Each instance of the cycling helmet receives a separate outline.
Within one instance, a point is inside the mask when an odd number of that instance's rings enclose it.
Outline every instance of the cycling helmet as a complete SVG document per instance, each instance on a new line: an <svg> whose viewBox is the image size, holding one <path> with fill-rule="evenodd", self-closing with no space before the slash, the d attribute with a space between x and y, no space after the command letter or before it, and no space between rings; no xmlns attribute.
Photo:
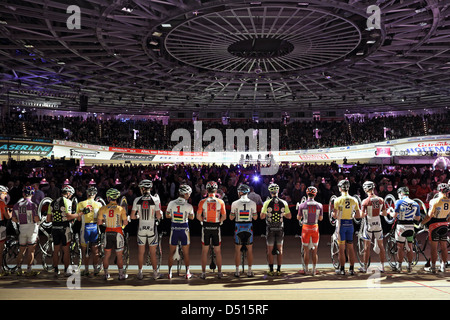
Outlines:
<svg viewBox="0 0 450 320"><path fill-rule="evenodd" d="M366 181L366 183L365 181L362 187L365 192L373 190L375 188L375 184L371 181Z"/></svg>
<svg viewBox="0 0 450 320"><path fill-rule="evenodd" d="M350 187L350 183L347 179L339 181L338 185L339 189L341 189L343 191L348 191Z"/></svg>
<svg viewBox="0 0 450 320"><path fill-rule="evenodd" d="M0 193L8 193L9 192L8 188L2 185L0 185Z"/></svg>
<svg viewBox="0 0 450 320"><path fill-rule="evenodd" d="M399 194L401 193L405 195L409 195L409 188L407 187L400 187L397 192Z"/></svg>
<svg viewBox="0 0 450 320"><path fill-rule="evenodd" d="M179 193L180 195L191 194L192 192L192 190L190 186L185 184L184 185L180 185L179 189Z"/></svg>
<svg viewBox="0 0 450 320"><path fill-rule="evenodd" d="M153 184L151 180L149 180L145 179L147 180L142 180L139 184L138 186L139 188L150 189L152 188Z"/></svg>
<svg viewBox="0 0 450 320"><path fill-rule="evenodd" d="M313 186L311 186L306 189L306 194L309 196L316 196L317 194L317 188Z"/></svg>
<svg viewBox="0 0 450 320"><path fill-rule="evenodd" d="M277 184L273 183L271 183L268 187L268 191L271 193L275 193L279 192L279 186Z"/></svg>
<svg viewBox="0 0 450 320"><path fill-rule="evenodd" d="M111 188L109 189L108 189L106 193L106 197L112 200L115 200L119 198L120 194L120 193L117 189Z"/></svg>
<svg viewBox="0 0 450 320"><path fill-rule="evenodd" d="M216 191L217 191L218 188L218 184L214 181L209 181L206 185L206 191L207 189L208 193L212 193Z"/></svg>
<svg viewBox="0 0 450 320"><path fill-rule="evenodd" d="M241 193L246 194L250 193L250 187L248 185L244 184L240 184L237 190L237 191Z"/></svg>
<svg viewBox="0 0 450 320"><path fill-rule="evenodd" d="M98 192L96 187L92 186L88 188L86 192L88 196L96 195Z"/></svg>
<svg viewBox="0 0 450 320"><path fill-rule="evenodd" d="M62 188L62 192L63 194L67 193L71 193L72 195L75 194L75 190L72 186L68 185L66 185Z"/></svg>
<svg viewBox="0 0 450 320"><path fill-rule="evenodd" d="M23 194L26 196L30 196L34 195L35 191L35 189L33 187L29 186L25 186L23 190Z"/></svg>
<svg viewBox="0 0 450 320"><path fill-rule="evenodd" d="M445 183L440 183L437 187L437 191L446 194L450 192L450 185Z"/></svg>

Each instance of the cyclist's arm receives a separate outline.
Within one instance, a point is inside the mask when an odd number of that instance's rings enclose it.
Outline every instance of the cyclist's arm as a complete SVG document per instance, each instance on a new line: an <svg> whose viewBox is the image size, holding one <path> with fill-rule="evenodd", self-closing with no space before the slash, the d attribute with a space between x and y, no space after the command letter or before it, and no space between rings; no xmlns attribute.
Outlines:
<svg viewBox="0 0 450 320"><path fill-rule="evenodd" d="M13 222L18 223L18 217L17 219L18 212L18 208L15 204L12 211L11 219Z"/></svg>
<svg viewBox="0 0 450 320"><path fill-rule="evenodd" d="M48 207L46 218L46 222L52 222L52 203L50 203Z"/></svg>
<svg viewBox="0 0 450 320"><path fill-rule="evenodd" d="M203 220L203 206L204 200L203 200L199 203L196 216L197 220L199 220L201 223Z"/></svg>
<svg viewBox="0 0 450 320"><path fill-rule="evenodd" d="M235 205L233 202L231 206L230 216L229 216L232 221L235 219L236 215L235 211L236 209Z"/></svg>
<svg viewBox="0 0 450 320"><path fill-rule="evenodd" d="M121 211L121 215L122 225L123 227L127 226L128 222L127 215L126 216L126 212L123 208Z"/></svg>
<svg viewBox="0 0 450 320"><path fill-rule="evenodd" d="M220 221L221 223L226 220L227 216L226 213L225 204L222 200L221 203L221 214Z"/></svg>
<svg viewBox="0 0 450 320"><path fill-rule="evenodd" d="M266 201L265 201L261 210L260 218L263 219L265 219L266 218L267 210L270 200Z"/></svg>
<svg viewBox="0 0 450 320"><path fill-rule="evenodd" d="M319 206L320 210L318 220L321 221L323 220L323 206L321 205Z"/></svg>

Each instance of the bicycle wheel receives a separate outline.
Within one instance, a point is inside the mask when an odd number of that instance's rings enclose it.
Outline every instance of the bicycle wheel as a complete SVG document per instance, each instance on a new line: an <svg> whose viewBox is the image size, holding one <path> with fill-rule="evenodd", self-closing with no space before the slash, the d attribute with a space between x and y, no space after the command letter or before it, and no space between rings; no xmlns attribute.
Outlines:
<svg viewBox="0 0 450 320"><path fill-rule="evenodd" d="M209 250L209 254L211 261L209 266L212 271L213 269L213 273L214 272L216 268L215 257L214 247L211 245L210 244Z"/></svg>
<svg viewBox="0 0 450 320"><path fill-rule="evenodd" d="M366 219L362 219L359 231L357 232L356 233L357 244L356 249L356 255L359 262L362 268L363 267L368 267L370 264L370 262L371 258L369 253L369 258L367 264L367 266L365 266L364 260L365 250L365 241L362 236L363 235L363 231L365 220Z"/></svg>
<svg viewBox="0 0 450 320"><path fill-rule="evenodd" d="M124 239L123 259L123 268L125 272L127 271L129 264L129 256L130 258L129 249L129 236L128 232L125 232Z"/></svg>
<svg viewBox="0 0 450 320"><path fill-rule="evenodd" d="M305 269L306 271L306 266L304 258L305 250L303 243L301 243L301 263L304 271Z"/></svg>
<svg viewBox="0 0 450 320"><path fill-rule="evenodd" d="M417 198L414 198L413 201L415 201L419 204L420 210L421 220L423 220L427 215L427 209L423 201Z"/></svg>
<svg viewBox="0 0 450 320"><path fill-rule="evenodd" d="M241 260L242 272L245 273L245 262L247 254L247 248L244 244L242 247L241 245Z"/></svg>
<svg viewBox="0 0 450 320"><path fill-rule="evenodd" d="M414 237L413 248L413 257L412 264L411 264L413 267L417 265L419 258L419 252L417 240ZM408 262L405 254L406 263L407 262Z"/></svg>
<svg viewBox="0 0 450 320"><path fill-rule="evenodd" d="M339 260L339 245L337 240L337 236L336 232L332 235L331 242L331 260L335 270L338 270L340 265Z"/></svg>
<svg viewBox="0 0 450 320"><path fill-rule="evenodd" d="M177 262L177 274L179 277L181 269L181 268L183 264L184 258L182 247L181 245L178 245L176 251L177 249L178 255L176 260Z"/></svg>
<svg viewBox="0 0 450 320"><path fill-rule="evenodd" d="M41 222L40 226L44 228L49 228L53 225L52 224L51 222L47 222L47 216L48 208L51 203L53 200L53 199L49 197L46 197L40 201L38 208L38 212L39 218Z"/></svg>
<svg viewBox="0 0 450 320"><path fill-rule="evenodd" d="M79 270L81 266L82 262L82 253L80 244L79 235L75 234L72 242L70 245L70 261L71 265L75 267Z"/></svg>
<svg viewBox="0 0 450 320"><path fill-rule="evenodd" d="M44 270L46 271L50 271L53 267L53 261L54 245L52 240L50 236L41 246L40 245L42 252L42 265Z"/></svg>
<svg viewBox="0 0 450 320"><path fill-rule="evenodd" d="M3 267L4 271L9 272L10 272L14 271L17 267L17 258L19 254L19 245L18 241L15 237L11 237L11 238L7 240L4 247L3 256Z"/></svg>
<svg viewBox="0 0 450 320"><path fill-rule="evenodd" d="M393 239L393 234L390 233L387 239L386 248L385 247L386 253L386 258L388 262L388 263L391 267L392 268L396 268L397 245L395 239L394 237Z"/></svg>
<svg viewBox="0 0 450 320"><path fill-rule="evenodd" d="M388 214L385 216L384 217L385 221L389 224L393 224L393 223L395 219L391 217L390 213L392 213L393 215L395 208L395 204L396 200L394 196L392 194L388 194L385 198L384 200L386 208L386 210Z"/></svg>
<svg viewBox="0 0 450 320"><path fill-rule="evenodd" d="M334 202L337 197L334 194L330 199L328 209L328 213L329 221L332 226L336 226L336 222L337 220L332 217L332 213L334 206Z"/></svg>

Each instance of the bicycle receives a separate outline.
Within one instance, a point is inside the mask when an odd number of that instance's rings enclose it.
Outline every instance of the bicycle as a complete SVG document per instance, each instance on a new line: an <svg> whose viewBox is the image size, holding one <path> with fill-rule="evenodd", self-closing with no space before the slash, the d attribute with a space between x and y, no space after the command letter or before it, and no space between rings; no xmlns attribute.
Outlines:
<svg viewBox="0 0 450 320"><path fill-rule="evenodd" d="M179 276L180 275L180 271L183 264L184 258L184 256L182 248L181 241L178 241L178 243L175 251L173 255L173 260L176 261L177 261L177 276Z"/></svg>
<svg viewBox="0 0 450 320"><path fill-rule="evenodd" d="M14 234L7 236L7 238L4 245L2 261L2 266L5 273L7 274L11 273L15 271L17 267L17 257L19 254L19 242L18 237L19 231L15 223L11 221L11 223L15 232Z"/></svg>
<svg viewBox="0 0 450 320"><path fill-rule="evenodd" d="M331 237L330 249L332 250L330 251L331 257L331 261L335 270L338 270L340 265L339 259L339 255L338 232L337 228L335 228L335 230ZM337 221L338 220L332 217L332 213L334 206L334 202L337 197L336 195L332 195L329 201L328 212L329 221L332 226L336 227Z"/></svg>
<svg viewBox="0 0 450 320"><path fill-rule="evenodd" d="M398 254L397 242L395 238L395 233L397 222L397 218L388 218L393 215L395 206L395 197L390 194L386 196L385 201L387 209L388 214L384 217L386 222L392 226L389 232L384 236L387 240L386 241L386 258L389 264L394 271L397 267L397 252ZM430 261L426 256L424 252L428 241L428 235L426 238L423 249L422 247L421 249L417 239L417 235L424 233L429 231L425 228L416 233L412 230L407 230L401 235L405 237L409 236L413 236L414 238L412 245L413 258L411 263L411 267L414 267L418 262L420 253L424 257L426 261L426 265L430 266L429 265ZM427 215L427 210L425 205L420 199L414 198L413 200L417 202L421 208L421 214L422 218ZM409 246L405 243L404 247L405 253L409 252L411 250ZM404 256L404 261L408 263L408 260L406 254Z"/></svg>

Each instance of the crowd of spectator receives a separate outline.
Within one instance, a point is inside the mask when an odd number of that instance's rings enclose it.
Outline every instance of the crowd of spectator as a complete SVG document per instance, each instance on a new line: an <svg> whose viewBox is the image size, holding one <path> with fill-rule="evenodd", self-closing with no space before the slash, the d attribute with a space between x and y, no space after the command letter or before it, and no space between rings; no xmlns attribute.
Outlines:
<svg viewBox="0 0 450 320"><path fill-rule="evenodd" d="M215 121L202 121L202 128L203 132L209 129L220 129L224 138L223 145L226 146L226 129L255 129L267 129L269 135L272 129L279 129L279 146L281 150L315 149L376 142L414 136L420 136L432 134L446 134L450 132L450 122L447 114L430 114L426 115L390 116L385 115L371 118L355 117L332 121L299 121L277 122L232 121L227 124ZM3 118L0 124L0 130L3 135L66 140L85 143L121 147L160 150L171 150L179 141L171 141L172 132L177 129L183 128L189 131L192 139L196 139L194 132L194 125L192 121L170 121L165 125L160 121L150 120L99 119L93 116L85 118L81 117L60 116L56 117L48 116L38 116L30 114L14 114L7 118ZM204 147L212 142L203 141Z"/></svg>

